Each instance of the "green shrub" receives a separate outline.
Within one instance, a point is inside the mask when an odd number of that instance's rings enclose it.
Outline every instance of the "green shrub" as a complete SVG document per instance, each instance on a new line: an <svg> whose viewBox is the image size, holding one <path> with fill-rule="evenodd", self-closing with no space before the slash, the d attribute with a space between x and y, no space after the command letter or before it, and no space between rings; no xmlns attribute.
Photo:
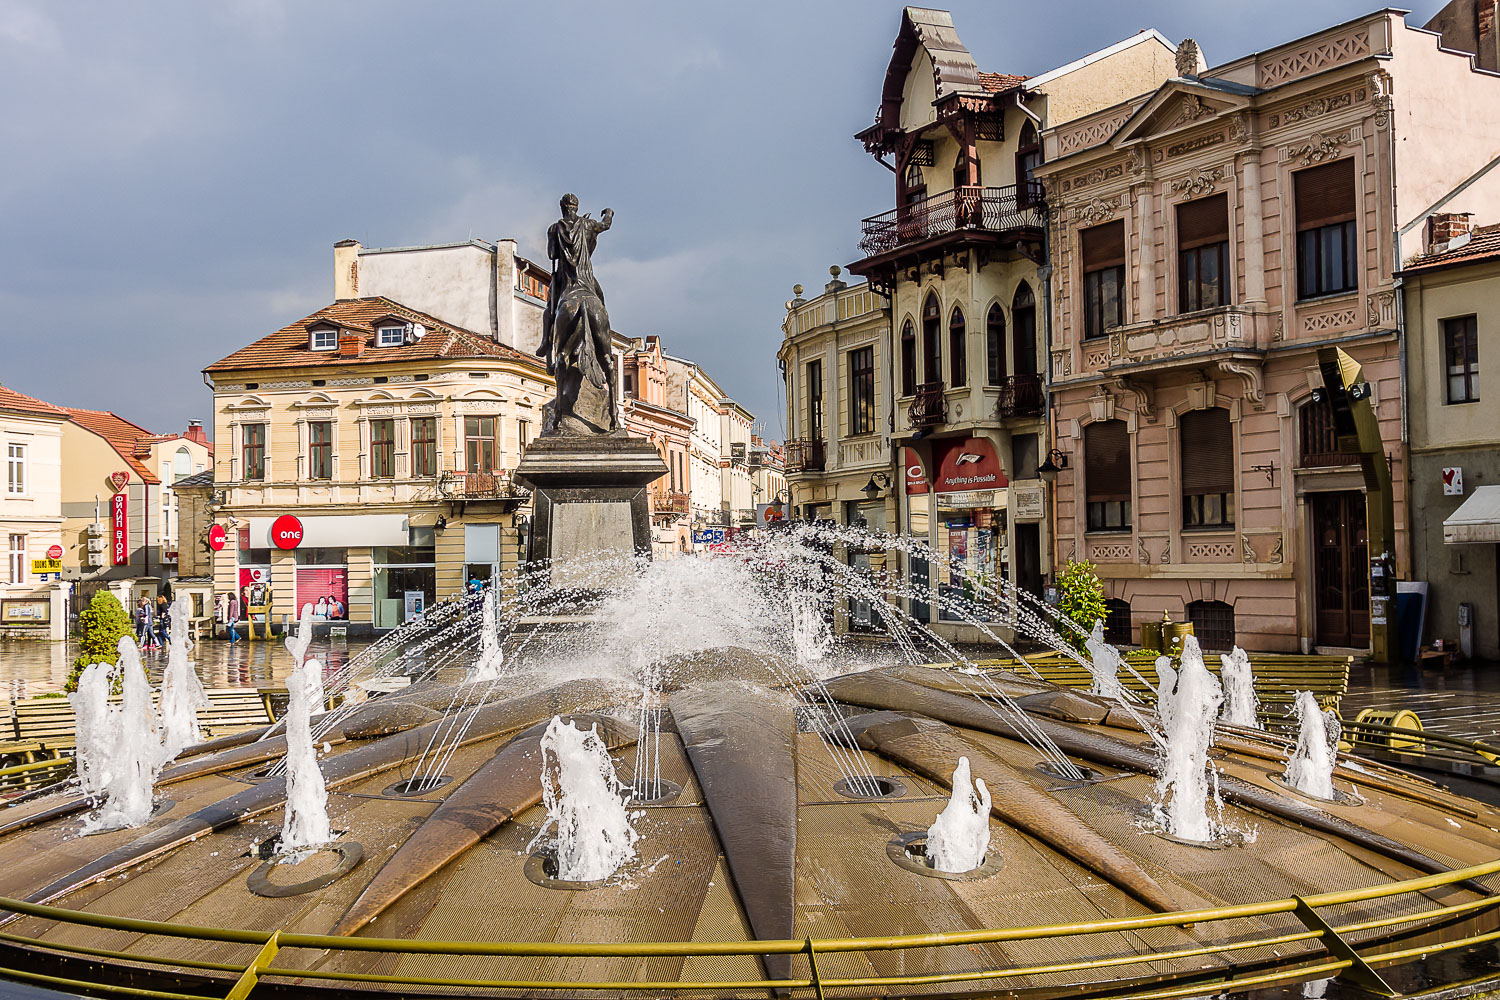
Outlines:
<svg viewBox="0 0 1500 1000"><path fill-rule="evenodd" d="M1058 580L1060 593L1059 610L1083 629L1083 633L1090 633L1096 622L1104 620L1107 616L1102 583L1090 562L1070 560ZM1083 651L1085 636L1069 632L1065 637L1077 650Z"/></svg>
<svg viewBox="0 0 1500 1000"><path fill-rule="evenodd" d="M116 663L118 659L118 646L120 639L135 634L131 617L118 599L105 589L95 594L90 603L79 615L79 625L81 633L80 649L81 655L75 659L65 686L66 692L76 691L81 674L87 666L97 663Z"/></svg>

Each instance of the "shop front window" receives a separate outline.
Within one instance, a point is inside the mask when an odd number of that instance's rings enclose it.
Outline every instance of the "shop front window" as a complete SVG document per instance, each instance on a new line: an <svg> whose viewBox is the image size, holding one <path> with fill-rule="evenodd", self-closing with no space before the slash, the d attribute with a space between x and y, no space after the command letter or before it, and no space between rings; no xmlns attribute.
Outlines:
<svg viewBox="0 0 1500 1000"><path fill-rule="evenodd" d="M395 628L420 616L436 599L435 545L429 527L426 531L427 538L415 537L422 529L413 529L413 545L397 547L380 547L373 549L373 590L375 627L385 629Z"/></svg>
<svg viewBox="0 0 1500 1000"><path fill-rule="evenodd" d="M874 631L883 628L884 624L880 611L876 606L874 594L883 592L886 575L886 550L878 545L866 546L851 544L847 552L847 564L871 586L869 591L849 597L848 604L850 627L856 631ZM885 533L885 501L848 502L846 512L847 522L850 526L877 534Z"/></svg>
<svg viewBox="0 0 1500 1000"><path fill-rule="evenodd" d="M299 618L303 608L311 605L316 621L342 621L348 618L348 565L347 550L339 548L298 548L295 554L295 570L296 614Z"/></svg>
<svg viewBox="0 0 1500 1000"><path fill-rule="evenodd" d="M943 621L987 621L996 619L996 609L993 598L999 579L998 551L1001 543L1000 520L996 511L984 508L940 511L937 550L946 556L947 564L943 569L939 587L940 602L939 619Z"/></svg>

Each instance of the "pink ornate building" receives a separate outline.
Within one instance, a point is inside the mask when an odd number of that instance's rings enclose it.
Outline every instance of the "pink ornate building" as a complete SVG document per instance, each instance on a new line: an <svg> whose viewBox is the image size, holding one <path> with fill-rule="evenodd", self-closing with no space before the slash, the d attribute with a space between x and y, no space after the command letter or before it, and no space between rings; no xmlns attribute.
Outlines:
<svg viewBox="0 0 1500 1000"><path fill-rule="evenodd" d="M1317 348L1336 344L1365 366L1393 475L1398 576L1409 572L1402 336L1393 271L1424 246L1428 218L1435 213L1472 212L1482 219L1500 215L1500 77L1478 70L1470 53L1445 49L1438 33L1407 27L1398 11L1386 10L1208 69L1191 40L1178 49L1177 74L1154 91L1044 132L1043 141L1051 255L1049 372L1054 439L1067 460L1055 483L1054 527L1059 566L1070 557L1094 561L1110 592L1114 636L1165 613L1194 620L1210 649L1234 642L1251 649L1366 648L1369 644L1369 572L1364 485L1355 456L1338 453L1327 406L1314 400Z"/></svg>

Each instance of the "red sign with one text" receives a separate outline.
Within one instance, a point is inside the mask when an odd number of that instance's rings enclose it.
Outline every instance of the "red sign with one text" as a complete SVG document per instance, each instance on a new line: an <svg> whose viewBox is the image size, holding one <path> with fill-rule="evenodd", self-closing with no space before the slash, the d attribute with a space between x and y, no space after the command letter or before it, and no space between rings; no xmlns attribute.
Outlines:
<svg viewBox="0 0 1500 1000"><path fill-rule="evenodd" d="M289 514L285 514L275 519L271 527L271 540L276 547L286 550L295 549L303 541L303 525L297 517Z"/></svg>
<svg viewBox="0 0 1500 1000"><path fill-rule="evenodd" d="M111 497L112 549L112 564L116 566L126 565L130 562L128 515L128 493L116 493Z"/></svg>
<svg viewBox="0 0 1500 1000"><path fill-rule="evenodd" d="M223 550L227 544L227 531L223 525L215 523L211 526L208 533L208 544L211 550L215 552Z"/></svg>

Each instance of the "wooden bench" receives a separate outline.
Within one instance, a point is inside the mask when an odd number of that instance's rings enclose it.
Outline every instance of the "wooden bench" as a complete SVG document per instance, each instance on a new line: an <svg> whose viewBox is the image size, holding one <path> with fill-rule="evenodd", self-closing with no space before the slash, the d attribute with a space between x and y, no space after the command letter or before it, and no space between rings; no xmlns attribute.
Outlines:
<svg viewBox="0 0 1500 1000"><path fill-rule="evenodd" d="M1251 664L1261 721L1272 726L1288 725L1297 692L1311 691L1324 709L1339 710L1342 697L1347 693L1353 657L1265 653L1251 654ZM1010 670L1022 676L1038 675L1045 681L1063 686L1089 687L1093 680L1087 669L1065 654L1049 652L1025 656L1026 664L1011 658L973 661L970 665L985 669ZM1152 687L1157 681L1155 661L1160 654L1154 651L1131 650L1125 653L1126 663L1136 671L1121 669L1116 673L1122 686L1148 703L1154 702ZM1205 656L1205 663L1216 676L1221 671L1221 661L1216 653Z"/></svg>
<svg viewBox="0 0 1500 1000"><path fill-rule="evenodd" d="M4 703L0 713L9 717L9 726L0 725L11 738L0 740L0 763L23 763L70 755L76 742L76 720L71 703L66 697L43 697ZM218 688L207 690L208 706L198 712L199 725L205 740L266 725L270 722L259 691L252 688Z"/></svg>

